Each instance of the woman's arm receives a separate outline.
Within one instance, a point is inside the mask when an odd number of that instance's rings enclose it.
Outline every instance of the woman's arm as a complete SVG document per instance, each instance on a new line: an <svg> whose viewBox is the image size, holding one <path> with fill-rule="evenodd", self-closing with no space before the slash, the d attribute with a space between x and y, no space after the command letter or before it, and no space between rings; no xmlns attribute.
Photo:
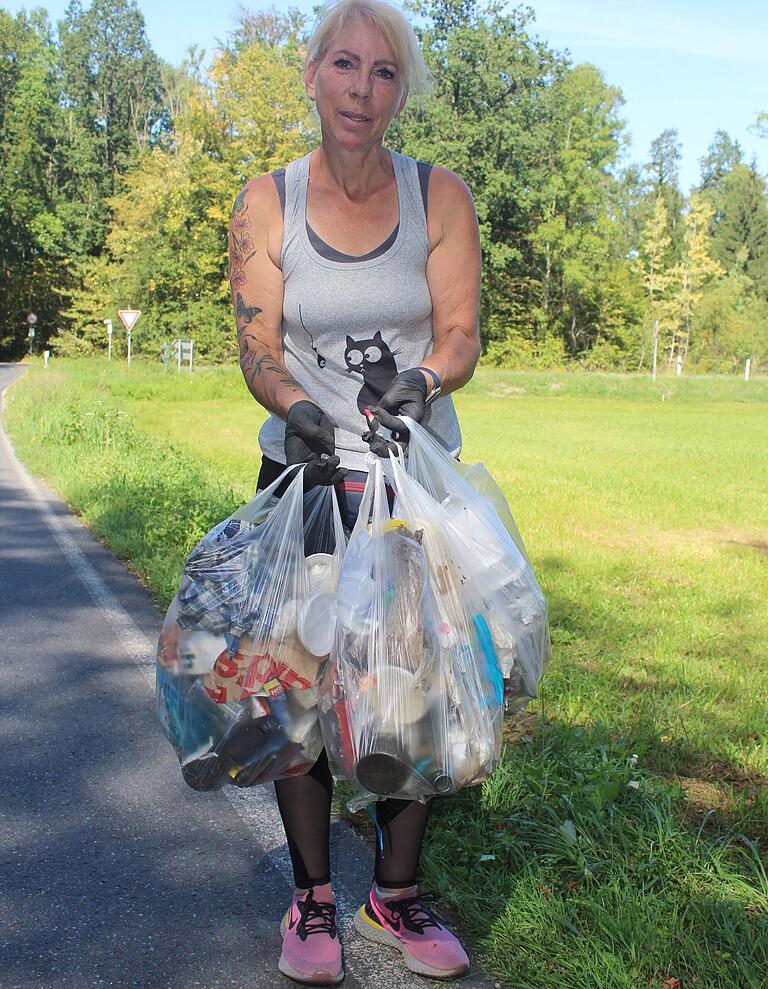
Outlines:
<svg viewBox="0 0 768 989"><path fill-rule="evenodd" d="M336 484L344 475L335 452L334 423L311 399L285 366L282 335L283 277L279 266L282 242L282 218L279 199L272 176L268 175L253 179L235 199L229 235L230 279L240 354L240 366L250 391L260 404L286 421L284 450L287 464L308 463L304 476L305 489L316 484Z"/></svg>
<svg viewBox="0 0 768 989"><path fill-rule="evenodd" d="M418 368L409 368L399 373L372 411L374 421L394 432L401 441L408 434L401 415L421 421L428 400L436 385L435 378L423 368L430 368L439 378L440 394L447 394L460 388L470 380L480 355L479 318L481 261L478 222L471 194L466 185L452 172L435 166L430 173L429 191L428 234L430 249L426 270L427 281L432 301L433 347ZM378 426L373 423L371 429L362 436L375 453L385 457L392 443L376 435Z"/></svg>
<svg viewBox="0 0 768 989"><path fill-rule="evenodd" d="M478 222L471 193L463 181L447 169L435 166L430 173L429 190L428 231L430 250L426 271L433 307L433 350L421 363L436 372L441 380L441 393L446 394L459 389L471 379L480 355L479 320L481 262ZM429 392L433 386L432 377L425 374Z"/></svg>
<svg viewBox="0 0 768 989"><path fill-rule="evenodd" d="M270 411L286 420L291 405L310 398L285 367L282 334L283 278L279 265L282 239L282 219L278 194L271 174L253 179L238 195L234 204L229 235L230 280L240 354L240 365L249 389L258 402Z"/></svg>

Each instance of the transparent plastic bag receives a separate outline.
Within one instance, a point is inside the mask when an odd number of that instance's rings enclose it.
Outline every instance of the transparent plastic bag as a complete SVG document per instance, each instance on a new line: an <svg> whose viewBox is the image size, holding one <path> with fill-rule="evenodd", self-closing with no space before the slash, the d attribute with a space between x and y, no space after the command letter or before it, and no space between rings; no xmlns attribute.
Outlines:
<svg viewBox="0 0 768 989"><path fill-rule="evenodd" d="M487 778L499 759L503 688L489 630L478 603L463 592L450 567L450 548L443 543L440 505L393 460L388 469L397 494L396 511L390 514L385 488L385 468L380 458L369 458L370 471L356 524L349 541L338 584L336 641L319 687L321 727L333 769L354 783L361 793L350 805L360 807L376 796L423 800L435 794L447 794Z"/></svg>
<svg viewBox="0 0 768 989"><path fill-rule="evenodd" d="M527 555L516 524L501 491L483 464L461 465L418 423L407 419L410 433L407 470L441 505L444 525L452 529L452 540L463 586L475 588L485 608L494 646L507 687L507 703L515 710L522 709L529 700L538 695L538 684L551 657L547 604Z"/></svg>
<svg viewBox="0 0 768 989"><path fill-rule="evenodd" d="M330 487L315 487L304 495L302 469L279 500L274 493L289 476L290 468L251 502L212 529L195 548L186 563L180 588L168 611L158 643L156 695L158 714L164 731L178 755L186 782L195 789L214 789L229 780L244 787L308 771L319 756L323 745L318 723L316 682L333 642L336 586L346 541L334 493Z"/></svg>

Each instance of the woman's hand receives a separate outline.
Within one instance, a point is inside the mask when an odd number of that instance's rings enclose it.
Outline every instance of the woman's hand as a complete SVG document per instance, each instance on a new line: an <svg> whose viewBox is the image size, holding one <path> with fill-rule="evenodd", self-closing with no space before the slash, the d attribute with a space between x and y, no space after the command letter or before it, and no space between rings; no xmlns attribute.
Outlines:
<svg viewBox="0 0 768 989"><path fill-rule="evenodd" d="M302 400L293 404L289 409L286 422L284 447L287 465L307 463L304 473L304 486L305 490L316 485L334 485L346 477L346 470L339 468L340 459L335 454L334 422L316 404L307 400Z"/></svg>
<svg viewBox="0 0 768 989"><path fill-rule="evenodd" d="M370 429L362 436L373 452L381 457L387 457L391 449L397 453L401 447L407 443L409 436L409 429L399 416L406 416L420 423L424 415L429 390L425 375L419 368L412 368L398 374L377 405L369 411L373 419L369 419ZM393 433L392 439L385 438L378 431L380 425Z"/></svg>

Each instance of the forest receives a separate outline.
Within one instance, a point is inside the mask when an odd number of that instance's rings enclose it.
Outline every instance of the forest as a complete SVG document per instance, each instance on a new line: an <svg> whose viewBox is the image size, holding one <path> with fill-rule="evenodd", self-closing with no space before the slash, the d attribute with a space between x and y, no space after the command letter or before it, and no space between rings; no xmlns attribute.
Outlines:
<svg viewBox="0 0 768 989"><path fill-rule="evenodd" d="M388 134L389 147L457 171L473 191L479 219L484 259L482 314L483 363L501 367L650 371L655 332L661 372L680 363L687 373L735 373L749 357L754 371L768 371L768 192L765 177L724 129L713 134L696 187L684 195L678 175L682 148L675 129L662 130L644 163L629 162L622 94L593 64L576 64L537 36L534 11L489 0L417 0L409 5L433 80L428 92L411 100ZM104 320L131 306L143 312L132 338L134 351L156 359L164 341L193 337L198 355L207 362L235 362L237 351L230 308L226 236L232 201L244 183L305 153L318 141L318 124L303 90L302 66L310 23L298 12L240 10L236 27L210 55L192 49L181 66L165 63L151 48L139 6L132 0L71 0L63 20L53 26L43 11L0 13L0 358L16 359L29 349L27 313L38 315L34 348L64 355L94 354L108 347ZM768 140L768 111L754 122L755 131ZM116 354L124 351L125 333L115 332Z"/></svg>

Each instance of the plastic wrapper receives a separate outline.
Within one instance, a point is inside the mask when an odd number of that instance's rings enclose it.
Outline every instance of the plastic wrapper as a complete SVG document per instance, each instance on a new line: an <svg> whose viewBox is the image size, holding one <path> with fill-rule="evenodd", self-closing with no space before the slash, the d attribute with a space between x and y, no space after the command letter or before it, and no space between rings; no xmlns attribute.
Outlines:
<svg viewBox="0 0 768 989"><path fill-rule="evenodd" d="M435 794L447 794L488 777L498 760L503 699L502 680L482 602L461 587L460 573L445 538L441 506L393 460L388 469L397 494L394 514L390 512L385 490L385 467L378 458L369 458L370 471L357 521L349 542L338 585L336 641L319 687L322 730L333 769L354 783L360 792L350 805L358 808L375 796L423 800Z"/></svg>
<svg viewBox="0 0 768 989"><path fill-rule="evenodd" d="M318 721L316 684L333 642L335 626L335 592L346 542L333 489L319 486L304 495L301 469L280 500L274 494L290 475L289 469L251 502L212 529L195 548L186 563L180 588L168 611L158 643L156 694L158 715L164 731L179 757L185 782L197 790L215 789L228 781L247 786L306 772L321 754L323 743Z"/></svg>
<svg viewBox="0 0 768 989"><path fill-rule="evenodd" d="M458 578L464 588L472 589L482 604L502 673L507 682L507 704L518 711L538 693L538 685L551 656L547 604L527 555L516 524L500 489L482 464L465 465L454 460L424 428L408 419L409 433L407 472L440 504L442 519L453 553L453 563L458 569Z"/></svg>

